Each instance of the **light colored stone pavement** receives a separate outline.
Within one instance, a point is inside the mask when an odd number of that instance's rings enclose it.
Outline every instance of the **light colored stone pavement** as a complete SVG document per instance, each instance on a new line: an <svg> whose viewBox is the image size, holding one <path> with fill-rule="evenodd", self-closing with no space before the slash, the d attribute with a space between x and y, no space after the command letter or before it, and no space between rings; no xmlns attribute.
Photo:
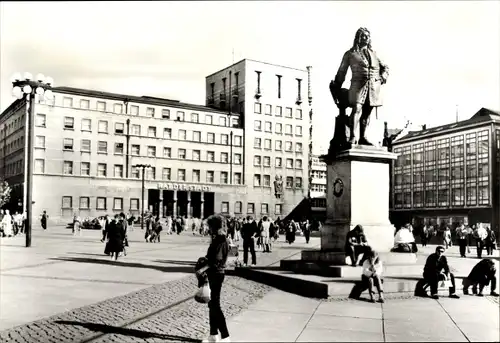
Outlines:
<svg viewBox="0 0 500 343"><path fill-rule="evenodd" d="M486 297L469 296L458 299L442 298L438 300L423 298L388 298L385 304L374 304L362 301L347 300L339 301L325 301L301 297L274 289L252 305L245 311L229 320L228 324L233 342L353 342L372 341L376 342L419 341L450 341L462 342L500 341L499 305Z"/></svg>
<svg viewBox="0 0 500 343"><path fill-rule="evenodd" d="M193 237L190 232L180 235L162 236L162 244L145 243L140 228L130 234L130 246L127 256L113 263L103 254L104 244L100 242L100 231L85 231L82 237L73 237L68 229L53 227L47 232L35 231L32 248L23 248L23 237L2 239L0 248L0 341L13 342L82 342L94 337L94 342L139 342L196 341L208 333L208 312L206 307L189 300L196 288L192 272L192 262L205 253L209 241L204 237ZM324 301L306 298L279 291L242 279L228 276L223 289L223 309L226 314L233 341L470 341L499 341L499 311L498 298L465 296L458 300L443 298L437 301L404 295L389 296L385 305L335 298ZM292 246L279 241L272 255L258 253L258 263L263 266L297 253L307 246L299 236ZM457 275L466 275L478 260L473 258L461 259L452 247L447 253ZM425 255L433 251L435 245L422 250ZM318 244L317 238L311 242L310 248ZM32 323L11 329L4 330L25 323Z"/></svg>
<svg viewBox="0 0 500 343"><path fill-rule="evenodd" d="M130 246L127 250L127 255L114 262L103 254L104 244L100 242L100 231L84 231L81 236L71 236L71 230L62 227L50 227L48 231L34 230L33 243L31 248L24 248L24 237L3 238L0 243L0 331L84 306L94 304L111 298L123 296L156 285L185 278L193 274L193 262L199 257L205 255L208 244L208 237L193 236L190 231L179 235L161 235L162 243L146 243L143 238L144 232L137 228L129 234ZM305 243L300 243L279 249L286 244L278 243L273 255L258 253L258 262L267 264L296 253L305 247ZM193 280L189 279L183 283L192 285Z"/></svg>

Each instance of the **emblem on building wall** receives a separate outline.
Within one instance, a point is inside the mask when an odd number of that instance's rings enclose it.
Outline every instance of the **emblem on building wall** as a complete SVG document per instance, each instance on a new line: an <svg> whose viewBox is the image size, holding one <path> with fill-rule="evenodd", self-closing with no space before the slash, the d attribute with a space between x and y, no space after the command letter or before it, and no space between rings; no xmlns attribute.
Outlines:
<svg viewBox="0 0 500 343"><path fill-rule="evenodd" d="M280 199L282 197L283 193L283 180L281 175L276 175L274 183L274 187L275 193L276 198Z"/></svg>

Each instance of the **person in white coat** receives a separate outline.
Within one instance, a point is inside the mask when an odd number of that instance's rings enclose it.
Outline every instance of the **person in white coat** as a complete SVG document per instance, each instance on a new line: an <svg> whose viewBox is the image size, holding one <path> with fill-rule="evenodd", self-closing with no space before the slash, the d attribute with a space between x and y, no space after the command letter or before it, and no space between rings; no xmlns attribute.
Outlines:
<svg viewBox="0 0 500 343"><path fill-rule="evenodd" d="M13 231L13 219L11 215L9 210L5 210L5 213L2 219L2 222L1 222L3 230L5 236L10 237L12 237L14 232Z"/></svg>

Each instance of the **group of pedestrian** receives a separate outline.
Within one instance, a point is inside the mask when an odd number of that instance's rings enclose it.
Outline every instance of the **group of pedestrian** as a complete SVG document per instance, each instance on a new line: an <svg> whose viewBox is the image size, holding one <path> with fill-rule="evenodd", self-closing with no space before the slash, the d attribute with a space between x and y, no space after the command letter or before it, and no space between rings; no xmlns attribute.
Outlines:
<svg viewBox="0 0 500 343"><path fill-rule="evenodd" d="M14 237L24 233L25 215L18 212L16 212L12 216L7 208L6 210L0 209L0 237Z"/></svg>
<svg viewBox="0 0 500 343"><path fill-rule="evenodd" d="M482 258L483 251L486 251L487 256L491 256L496 249L497 239L496 235L489 225L482 224L480 223L476 225L468 226L461 221L454 231L457 245L458 244L460 256L465 258L474 245L476 248L476 253L478 258ZM447 250L453 246L453 232L448 224L443 224L441 229L437 230L430 224L423 225L421 232L421 244L425 247L431 238L437 236L441 236L443 248Z"/></svg>
<svg viewBox="0 0 500 343"><path fill-rule="evenodd" d="M117 261L119 256L122 254L126 257L126 247L128 247L128 229L129 225L126 219L126 215L123 213L117 214L112 218L107 215L99 218L99 224L102 230L102 237L101 242L106 242L104 253L105 254L110 256L112 260Z"/></svg>

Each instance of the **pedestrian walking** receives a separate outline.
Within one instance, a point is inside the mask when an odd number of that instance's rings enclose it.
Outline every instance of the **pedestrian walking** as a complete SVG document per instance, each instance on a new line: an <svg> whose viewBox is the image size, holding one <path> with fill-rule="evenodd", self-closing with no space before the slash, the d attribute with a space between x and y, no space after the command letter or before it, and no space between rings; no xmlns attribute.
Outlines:
<svg viewBox="0 0 500 343"><path fill-rule="evenodd" d="M446 250L450 247L452 246L452 239L450 227L447 224L443 232L443 244Z"/></svg>
<svg viewBox="0 0 500 343"><path fill-rule="evenodd" d="M116 214L114 219L109 225L107 233L108 241L106 245L105 252L109 252L112 260L117 261L120 253L123 251L124 237L125 239L123 224L118 214Z"/></svg>
<svg viewBox="0 0 500 343"><path fill-rule="evenodd" d="M262 219L261 225L261 229L260 234L262 246L262 252L267 253L265 252L269 253L271 252L270 247L270 228L271 224L268 217L264 216Z"/></svg>
<svg viewBox="0 0 500 343"><path fill-rule="evenodd" d="M49 216L48 216L46 211L44 210L41 216L41 220L40 218L42 229L45 230L47 229L47 221Z"/></svg>
<svg viewBox="0 0 500 343"><path fill-rule="evenodd" d="M258 228L256 223L251 216L248 216L246 221L243 225L242 229L243 249L243 265L247 267L248 259L248 254L250 250L251 259L252 266L256 265L255 239L258 234Z"/></svg>
<svg viewBox="0 0 500 343"><path fill-rule="evenodd" d="M209 217L207 221L212 237L212 241L208 249L206 256L209 268L206 271L211 292L210 300L208 304L209 311L210 336L202 342L230 342L229 334L224 314L221 308L221 293L222 287L225 277L225 269L230 247L227 237L227 223L225 218L220 215L214 215ZM220 340L217 338L220 332Z"/></svg>
<svg viewBox="0 0 500 343"><path fill-rule="evenodd" d="M485 241L485 246L488 257L489 256L493 255L493 251L496 250L496 236L494 231L489 227L486 228L487 235Z"/></svg>
<svg viewBox="0 0 500 343"><path fill-rule="evenodd" d="M306 241L306 244L308 244L310 240L311 228L311 224L310 226L309 220L305 220L302 230Z"/></svg>
<svg viewBox="0 0 500 343"><path fill-rule="evenodd" d="M460 223L456 230L456 234L459 247L460 256L464 258L466 257L466 251L468 243L468 231L464 224Z"/></svg>
<svg viewBox="0 0 500 343"><path fill-rule="evenodd" d="M482 254L483 250L485 247L485 242L488 235L487 231L486 230L483 226L482 224L478 224L477 228L476 229L473 233L473 237L474 237L476 241L477 255L478 258L482 258Z"/></svg>
<svg viewBox="0 0 500 343"><path fill-rule="evenodd" d="M5 213L2 219L1 224L3 231L4 235L8 237L12 237L14 235L13 224L13 220L9 210L5 210Z"/></svg>

